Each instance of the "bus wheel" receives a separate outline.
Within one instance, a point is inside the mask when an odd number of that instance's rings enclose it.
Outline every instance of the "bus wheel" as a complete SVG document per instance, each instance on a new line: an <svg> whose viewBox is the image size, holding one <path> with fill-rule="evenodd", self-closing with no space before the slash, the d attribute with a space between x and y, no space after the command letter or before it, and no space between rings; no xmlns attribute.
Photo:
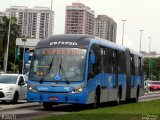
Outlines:
<svg viewBox="0 0 160 120"><path fill-rule="evenodd" d="M52 106L53 104L49 102L43 102L43 106L45 110L51 110L52 108Z"/></svg>
<svg viewBox="0 0 160 120"><path fill-rule="evenodd" d="M95 91L94 101L93 108L98 108L100 103L100 88L97 88L96 93Z"/></svg>
<svg viewBox="0 0 160 120"><path fill-rule="evenodd" d="M138 101L139 95L139 87L138 87L136 92L136 96L137 97L133 98L133 102L136 103Z"/></svg>
<svg viewBox="0 0 160 120"><path fill-rule="evenodd" d="M120 103L121 98L122 94L122 88L120 86L119 89L117 93L117 98L115 102L115 105L119 105Z"/></svg>
<svg viewBox="0 0 160 120"><path fill-rule="evenodd" d="M116 105L119 105L120 103L120 94L121 96L120 90L118 90L116 102Z"/></svg>

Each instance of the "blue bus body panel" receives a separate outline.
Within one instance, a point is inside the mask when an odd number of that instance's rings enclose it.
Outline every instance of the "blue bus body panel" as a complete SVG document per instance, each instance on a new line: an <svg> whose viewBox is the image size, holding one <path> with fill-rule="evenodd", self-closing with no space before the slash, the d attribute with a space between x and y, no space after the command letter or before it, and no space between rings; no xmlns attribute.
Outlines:
<svg viewBox="0 0 160 120"><path fill-rule="evenodd" d="M124 74L120 74L118 77L119 81L118 79L119 82L117 84L115 78L115 74L112 74L103 73L96 75L91 81L91 83L90 81L87 87L90 89L95 90L97 85L100 85L102 87L106 87L108 89L113 89L114 86L122 85L122 87L126 87L126 76Z"/></svg>
<svg viewBox="0 0 160 120"><path fill-rule="evenodd" d="M74 88L73 86L81 85L79 83L81 82L77 82L77 84L73 83L74 84L66 84L63 82L60 83L55 86L51 86L51 84L54 82L43 82L43 84L39 84L39 82L31 81L30 80L28 84L32 85L34 86L35 84L35 88L36 92L34 92L28 91L27 94L27 98L28 102L47 102L64 103L78 103L85 104L87 100L86 88L84 86L83 92L76 93L72 93L73 90L74 92ZM81 84L83 83L82 81Z"/></svg>
<svg viewBox="0 0 160 120"><path fill-rule="evenodd" d="M118 85L122 85L122 88L126 88L126 75L124 74L118 74Z"/></svg>
<svg viewBox="0 0 160 120"><path fill-rule="evenodd" d="M141 88L142 84L141 80L142 81L141 79L143 78L140 76L133 76L132 74L131 79L131 87L137 88L138 84Z"/></svg>
<svg viewBox="0 0 160 120"><path fill-rule="evenodd" d="M49 85L53 83L51 82L44 82L43 84L39 84L39 82L31 81L29 81L29 84L34 85L36 85L35 88L37 92L28 92L27 96L28 102L47 102L64 103L70 103L88 104L88 98L89 94L90 94L96 90L96 88L98 85L102 87L100 88L105 88L109 90L112 90L116 85L117 84L115 80L115 75L113 74L106 74L102 73L97 75L96 75L93 79L89 81L87 85L83 87L83 92L76 93L72 93L72 92L74 89L74 87L72 86L80 85L78 81L77 85L76 83L71 83L68 85L67 86L63 84L63 85L58 86L58 85L53 87ZM122 88L125 88L126 86L126 80L124 80L125 76L126 75L120 75L119 78L119 83L117 83L122 85ZM49 99L53 97L54 99Z"/></svg>
<svg viewBox="0 0 160 120"><path fill-rule="evenodd" d="M36 90L40 92L49 92L54 93L52 92L59 93L57 92L62 93L66 93L71 92L75 89L72 87L66 87L58 86L54 87L50 86L36 86Z"/></svg>
<svg viewBox="0 0 160 120"><path fill-rule="evenodd" d="M73 94L67 93L58 93L60 94L56 93L51 94L53 93L45 93L47 94L39 93L33 93L29 92L28 95L28 101L31 102L47 102L62 103L74 103L85 104L87 100L87 97L85 92L77 93ZM53 99L50 99L51 98Z"/></svg>

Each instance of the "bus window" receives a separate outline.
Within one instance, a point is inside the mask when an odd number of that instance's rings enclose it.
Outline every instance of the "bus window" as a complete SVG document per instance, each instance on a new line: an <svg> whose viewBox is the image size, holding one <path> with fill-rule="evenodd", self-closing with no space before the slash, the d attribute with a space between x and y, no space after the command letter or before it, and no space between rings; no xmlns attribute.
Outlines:
<svg viewBox="0 0 160 120"><path fill-rule="evenodd" d="M134 59L135 65L135 75L140 75L140 70L139 72L140 68L139 70L140 65L139 62L140 62L137 55L136 57L135 55Z"/></svg>
<svg viewBox="0 0 160 120"><path fill-rule="evenodd" d="M106 51L105 48L101 47L101 73L104 73L105 72L106 62L105 64L106 60L105 62Z"/></svg>
<svg viewBox="0 0 160 120"><path fill-rule="evenodd" d="M138 57L138 73L141 77L142 75L142 66L141 59L142 58Z"/></svg>
<svg viewBox="0 0 160 120"><path fill-rule="evenodd" d="M94 64L92 64L90 63L90 60L89 60L89 66L88 66L88 80L92 79L94 77L95 74L94 74ZM92 51L90 51L90 54L94 54ZM89 58L89 59L91 59Z"/></svg>
<svg viewBox="0 0 160 120"><path fill-rule="evenodd" d="M117 60L118 64L117 62L118 66L118 73L125 73L125 66L124 68L125 64L125 60L124 53L123 51L117 51Z"/></svg>
<svg viewBox="0 0 160 120"><path fill-rule="evenodd" d="M106 53L105 58L104 62L105 60L105 72L108 73L113 73L113 68L112 64L113 60L113 50L109 48L106 48Z"/></svg>
<svg viewBox="0 0 160 120"><path fill-rule="evenodd" d="M43 81L58 81L56 80L62 81L66 81L66 80L70 82L75 81L81 81L85 78L84 77L85 61L86 51L85 49L75 48L43 48L39 49L36 49L32 61L30 73L30 79L38 80L39 82L43 77ZM57 79L58 78L60 79Z"/></svg>
<svg viewBox="0 0 160 120"><path fill-rule="evenodd" d="M101 53L100 48L100 47L96 45L93 45L91 48L90 53L94 53L96 60L95 59L95 64L91 64L89 59L89 70L88 71L89 79L95 77L93 76L101 72L101 56L100 51Z"/></svg>
<svg viewBox="0 0 160 120"><path fill-rule="evenodd" d="M131 54L130 57L131 70L131 75L135 75L135 69L134 56L135 55Z"/></svg>
<svg viewBox="0 0 160 120"><path fill-rule="evenodd" d="M93 48L91 48L95 55L96 59L94 67L94 73L96 74L100 73L101 67L101 60L100 47L95 45L93 46L91 47Z"/></svg>

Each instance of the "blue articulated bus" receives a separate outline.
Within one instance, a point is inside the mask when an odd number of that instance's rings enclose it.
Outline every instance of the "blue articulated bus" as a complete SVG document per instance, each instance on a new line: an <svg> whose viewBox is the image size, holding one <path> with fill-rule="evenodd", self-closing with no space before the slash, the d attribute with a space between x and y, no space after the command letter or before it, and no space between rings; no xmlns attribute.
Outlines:
<svg viewBox="0 0 160 120"><path fill-rule="evenodd" d="M42 102L45 109L51 108L53 104L61 104L65 103L74 104L92 104L96 107L102 102L115 101L118 105L121 100L132 100L137 101L139 96L142 96L144 92L143 69L143 56L139 53L106 40L87 35L55 35L49 38L40 41L35 48L31 62L28 84L28 89L27 98L28 102Z"/></svg>

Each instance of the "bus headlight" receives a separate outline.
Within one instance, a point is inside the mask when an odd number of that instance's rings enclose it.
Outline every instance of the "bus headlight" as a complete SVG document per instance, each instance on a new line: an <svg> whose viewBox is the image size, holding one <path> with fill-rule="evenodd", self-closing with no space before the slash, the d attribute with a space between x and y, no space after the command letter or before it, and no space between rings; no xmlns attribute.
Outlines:
<svg viewBox="0 0 160 120"><path fill-rule="evenodd" d="M37 92L37 91L33 86L29 85L28 86L28 90L32 92Z"/></svg>
<svg viewBox="0 0 160 120"><path fill-rule="evenodd" d="M82 92L83 90L83 88L81 87L77 89L78 92Z"/></svg>
<svg viewBox="0 0 160 120"><path fill-rule="evenodd" d="M78 87L80 88L73 89L75 90L71 92L73 93L76 93L83 92L83 87Z"/></svg>

